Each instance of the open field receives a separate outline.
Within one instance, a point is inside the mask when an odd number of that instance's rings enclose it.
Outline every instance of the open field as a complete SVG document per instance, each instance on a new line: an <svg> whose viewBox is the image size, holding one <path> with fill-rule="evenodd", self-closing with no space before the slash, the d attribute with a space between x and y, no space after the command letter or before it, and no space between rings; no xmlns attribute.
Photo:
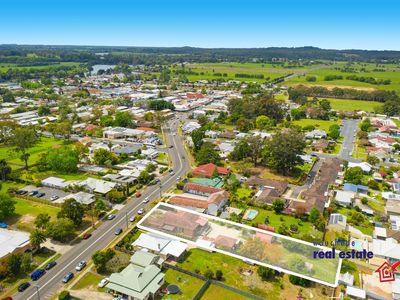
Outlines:
<svg viewBox="0 0 400 300"><path fill-rule="evenodd" d="M328 68L312 71L305 76L301 76L293 78L284 83L287 85L294 85L298 84L313 85L319 85L329 87L335 86L343 88L356 88L374 90L374 89L389 90L394 90L400 93L400 66L392 64L375 66L377 65L370 63L358 63L350 65L351 72L344 72L339 69L346 67L344 62L340 62L334 64ZM372 77L376 79L391 80L391 83L387 85L379 85L347 79L345 77L353 75L368 77ZM344 77L340 80L324 81L326 75L339 75ZM306 76L315 76L318 79L314 82L310 82L306 81ZM386 70L384 71L378 71L376 70Z"/></svg>
<svg viewBox="0 0 400 300"><path fill-rule="evenodd" d="M293 124L296 125L303 127L310 126L314 126L317 128L315 129L320 129L324 130L328 132L331 125L338 124L338 125L342 122L339 120L334 121L329 120L325 120L309 119L303 119L294 121L293 120Z"/></svg>
<svg viewBox="0 0 400 300"><path fill-rule="evenodd" d="M205 300L224 299L237 300L241 300L250 299L248 298L221 287L213 284L211 284L207 289L204 294L201 298L201 300Z"/></svg>
<svg viewBox="0 0 400 300"><path fill-rule="evenodd" d="M71 289L74 290L78 290L82 289L89 288L89 287L97 289L97 285L103 278L103 277L91 271L89 271L84 275L73 285Z"/></svg>
<svg viewBox="0 0 400 300"><path fill-rule="evenodd" d="M322 97L319 99L326 99L330 102L332 109L337 110L351 111L362 110L368 112L374 112L375 108L379 108L384 104L377 102L372 101L354 100L344 99L326 98Z"/></svg>
<svg viewBox="0 0 400 300"><path fill-rule="evenodd" d="M181 300L188 299L192 299L200 289L204 282L204 281L189 275L176 271L172 269L167 269L165 273L165 286L168 286L170 284L174 284L178 286L182 292L182 294L178 294L174 295L170 294L168 295L164 295L161 299Z"/></svg>
<svg viewBox="0 0 400 300"><path fill-rule="evenodd" d="M267 78L272 79L293 73L301 72L313 67L312 65L302 66L296 66L290 67L286 65L283 67L280 65L253 63L231 63L228 62L224 63L202 63L186 65L184 68L200 74L199 75L189 74L185 76L191 81L219 79L258 82L265 82ZM258 78L241 78L235 77L235 74L264 75L264 79ZM215 73L219 73L226 74L226 76L215 76ZM176 70L181 68L173 68Z"/></svg>

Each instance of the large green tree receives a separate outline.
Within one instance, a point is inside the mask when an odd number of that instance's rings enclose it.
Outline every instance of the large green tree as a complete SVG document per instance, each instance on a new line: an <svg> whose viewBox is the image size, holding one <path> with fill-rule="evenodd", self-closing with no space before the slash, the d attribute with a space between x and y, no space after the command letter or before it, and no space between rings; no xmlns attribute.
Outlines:
<svg viewBox="0 0 400 300"><path fill-rule="evenodd" d="M21 154L20 158L25 164L25 169L28 169L28 160L30 155L27 151L32 147L38 142L38 137L34 129L30 127L20 127L22 128L17 128L13 131L11 139L11 143L15 148L15 150Z"/></svg>
<svg viewBox="0 0 400 300"><path fill-rule="evenodd" d="M5 218L12 216L15 210L15 203L16 203L11 197L6 194L0 194L0 220L2 220Z"/></svg>
<svg viewBox="0 0 400 300"><path fill-rule="evenodd" d="M1 159L0 162L0 179L3 181L7 180L8 175L11 173L11 167L10 167L5 159Z"/></svg>
<svg viewBox="0 0 400 300"><path fill-rule="evenodd" d="M46 230L46 234L50 237L56 240L61 241L63 242L74 234L75 226L72 220L71 220L67 218L60 218L53 222L50 222Z"/></svg>
<svg viewBox="0 0 400 300"><path fill-rule="evenodd" d="M75 225L75 226L79 226L82 222L84 215L84 207L78 202L74 199L69 199L65 200L61 207L61 211L58 213L58 217L61 218L67 218L71 220L72 220Z"/></svg>
<svg viewBox="0 0 400 300"><path fill-rule="evenodd" d="M199 128L197 129L192 131L191 136L195 152L197 152L201 147L203 143L203 139L205 138L205 133L203 129Z"/></svg>
<svg viewBox="0 0 400 300"><path fill-rule="evenodd" d="M196 159L199 164L204 164L211 163L218 164L220 161L220 157L218 153L214 148L213 144L209 142L204 142L199 150L196 154Z"/></svg>
<svg viewBox="0 0 400 300"><path fill-rule="evenodd" d="M46 241L46 237L45 232L39 229L35 229L30 233L30 237L29 237L31 245L35 248L40 249L40 245Z"/></svg>
<svg viewBox="0 0 400 300"><path fill-rule="evenodd" d="M45 155L43 155L39 162L39 165L42 170L50 170L65 173L73 173L78 170L79 156L78 152L70 146L65 146L63 147L54 149L50 149Z"/></svg>
<svg viewBox="0 0 400 300"><path fill-rule="evenodd" d="M277 131L275 135L266 144L263 151L263 159L270 167L283 174L286 175L295 168L296 164L297 165L303 162L300 156L304 151L304 147L306 146L303 134L292 128L288 128Z"/></svg>

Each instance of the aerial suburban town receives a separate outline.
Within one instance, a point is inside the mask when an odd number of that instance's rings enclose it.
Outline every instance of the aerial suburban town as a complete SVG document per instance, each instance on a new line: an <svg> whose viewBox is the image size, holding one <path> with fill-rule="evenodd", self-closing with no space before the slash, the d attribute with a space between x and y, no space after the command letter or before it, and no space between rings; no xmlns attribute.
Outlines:
<svg viewBox="0 0 400 300"><path fill-rule="evenodd" d="M67 0L51 6L43 1L6 4L0 26L11 31L0 37L0 300L87 300L143 300L152 299L239 300L400 299L400 43L361 47L361 37L341 27L337 29L348 41L335 47L335 35L326 47L316 32L303 32L305 43L294 35L280 37L289 47L275 47L274 39L262 38L263 44L251 44L258 39L252 33L233 40L238 47L222 44L228 37L217 30L197 24L176 31L180 45L195 32L204 40L201 30L211 37L221 34L221 42L202 47L173 47L163 41L174 38L162 28L184 23L190 19L177 20L181 13L191 14L191 5L183 9L178 0L134 5L119 1L100 1L86 21L78 11L76 17ZM145 19L130 21L121 17L145 8L156 19L164 8L178 24L157 24L165 36L147 40L140 38L153 31ZM366 1L365 13L371 13L381 5ZM128 5L120 18L113 15L117 5ZM204 7L194 14L213 22ZM228 3L224 0L214 8L220 13ZM136 29L127 34L123 26L131 23ZM78 8L87 14L94 2ZM17 12L25 19L20 25L13 17ZM235 8L232 16L250 14ZM107 31L99 22L114 23ZM69 23L68 18L83 27L82 31ZM51 21L61 30L60 34L53 32ZM93 37L103 30L104 36L97 41ZM40 19L29 24L31 13ZM248 46L238 39L248 38ZM145 46L147 41L161 46ZM378 39L374 32L367 39ZM397 32L400 24L391 23ZM318 46L303 46L311 41Z"/></svg>

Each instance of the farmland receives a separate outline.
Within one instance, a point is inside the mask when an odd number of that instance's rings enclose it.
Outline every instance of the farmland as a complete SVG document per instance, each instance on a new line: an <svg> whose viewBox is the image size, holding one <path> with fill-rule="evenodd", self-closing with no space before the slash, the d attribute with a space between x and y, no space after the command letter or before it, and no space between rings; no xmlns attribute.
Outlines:
<svg viewBox="0 0 400 300"><path fill-rule="evenodd" d="M374 112L376 108L380 108L383 104L378 102L368 101L357 100L341 99L327 98L323 98L329 100L331 105L332 109L336 110L353 111L358 110L362 110L368 112Z"/></svg>
<svg viewBox="0 0 400 300"><path fill-rule="evenodd" d="M400 66L393 64L378 65L369 63L359 63L347 64L343 62L339 62L331 65L329 67L309 72L306 76L301 76L293 78L284 83L289 86L298 84L315 85L323 86L329 88L337 87L342 88L353 88L367 90L374 90L378 89L391 91L394 90L400 93ZM353 75L384 80L391 80L391 83L386 85L382 84L374 84L346 79L347 76L351 76ZM326 81L324 77L329 75L341 76L344 78ZM312 82L306 80L307 76L316 76L316 81Z"/></svg>

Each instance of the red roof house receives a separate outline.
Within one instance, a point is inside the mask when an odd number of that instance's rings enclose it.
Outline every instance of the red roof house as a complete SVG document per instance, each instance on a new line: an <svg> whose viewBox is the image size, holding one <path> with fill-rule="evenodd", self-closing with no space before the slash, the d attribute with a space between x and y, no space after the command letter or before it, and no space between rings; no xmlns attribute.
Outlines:
<svg viewBox="0 0 400 300"><path fill-rule="evenodd" d="M194 169L192 172L193 175L198 175L196 176L211 178L215 170L217 171L218 175L224 176L229 174L230 172L230 170L224 167L217 167L215 164L211 163L207 163L209 164L202 165Z"/></svg>

